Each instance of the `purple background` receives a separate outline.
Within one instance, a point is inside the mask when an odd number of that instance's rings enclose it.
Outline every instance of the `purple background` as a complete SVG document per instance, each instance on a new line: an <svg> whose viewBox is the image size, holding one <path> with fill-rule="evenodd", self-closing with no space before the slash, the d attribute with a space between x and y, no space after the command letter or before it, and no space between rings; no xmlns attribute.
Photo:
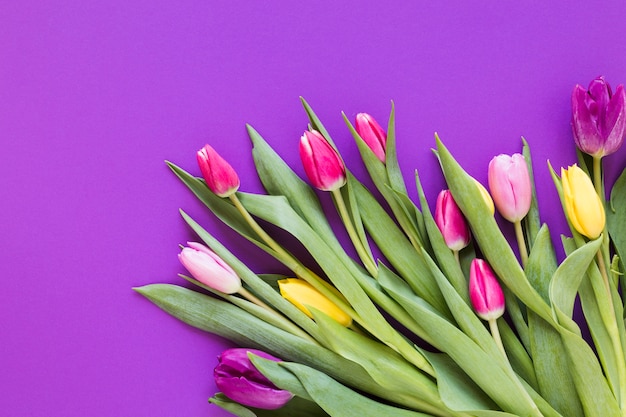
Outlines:
<svg viewBox="0 0 626 417"><path fill-rule="evenodd" d="M0 17L0 196L0 267L3 284L0 294L0 411L11 416L221 416L228 415L205 401L215 390L211 377L217 354L230 343L177 322L130 289L153 282L179 283L178 244L194 237L177 213L181 206L260 272L284 272L282 268L230 232L202 208L162 163L167 158L197 174L194 152L208 141L239 171L243 191L262 191L254 172L245 123L251 123L299 173L303 174L296 148L307 121L297 97L304 96L326 124L351 168L363 179L357 150L340 116L366 111L385 122L393 98L396 108L400 163L411 186L414 169L419 169L432 201L443 184L431 151L436 130L469 171L484 182L488 162L494 154L517 152L523 134L532 146L543 218L564 232L558 201L546 169L548 156L556 168L576 161L569 126L571 89L603 73L612 84L626 82L626 2L615 0L595 9L583 2L413 2L332 1L316 2L184 1L0 1ZM607 161L624 167L625 148Z"/></svg>

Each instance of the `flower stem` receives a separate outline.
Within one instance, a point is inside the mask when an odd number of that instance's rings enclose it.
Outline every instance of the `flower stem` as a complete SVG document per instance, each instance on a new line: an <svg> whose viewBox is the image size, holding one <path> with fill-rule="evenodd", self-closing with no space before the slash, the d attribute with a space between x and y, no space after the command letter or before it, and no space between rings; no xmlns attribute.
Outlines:
<svg viewBox="0 0 626 417"><path fill-rule="evenodd" d="M508 363L508 357L504 348L500 334L497 324L497 319L489 319L488 322L493 339L507 361Z"/></svg>
<svg viewBox="0 0 626 417"><path fill-rule="evenodd" d="M521 220L517 220L519 221L514 222L514 228L519 250L522 263L522 266L525 267L528 260L528 252L524 237L523 228L522 230Z"/></svg>
<svg viewBox="0 0 626 417"><path fill-rule="evenodd" d="M618 373L620 409L622 410L622 414L626 416L626 364L618 327L611 290L609 279L601 249L597 253L597 261L606 291L606 301L609 307L610 314L609 317L609 323L604 322L612 342L613 348L615 354ZM605 300L598 300L599 303Z"/></svg>
<svg viewBox="0 0 626 417"><path fill-rule="evenodd" d="M356 250L359 257L370 274L374 277L378 277L378 269L372 258L367 252L356 231L347 209L345 202L341 193L340 189L331 191L337 206L341 217L351 240Z"/></svg>
<svg viewBox="0 0 626 417"><path fill-rule="evenodd" d="M593 181L596 191L602 202L606 201L602 188L602 157L593 157Z"/></svg>

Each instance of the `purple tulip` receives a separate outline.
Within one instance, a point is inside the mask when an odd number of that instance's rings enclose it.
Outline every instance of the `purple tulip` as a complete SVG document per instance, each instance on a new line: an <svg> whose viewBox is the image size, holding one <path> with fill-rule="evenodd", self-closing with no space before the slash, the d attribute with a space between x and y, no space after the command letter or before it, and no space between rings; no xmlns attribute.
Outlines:
<svg viewBox="0 0 626 417"><path fill-rule="evenodd" d="M359 135L380 161L384 163L386 158L385 152L386 150L386 143L387 135L385 131L384 131L373 117L366 113L359 113L356 117L355 129Z"/></svg>
<svg viewBox="0 0 626 417"><path fill-rule="evenodd" d="M180 261L195 279L211 288L226 294L233 294L239 292L242 286L240 279L231 267L227 264L216 254L204 245L194 242L188 242L188 247L183 248L181 252L178 256Z"/></svg>
<svg viewBox="0 0 626 417"><path fill-rule="evenodd" d="M219 363L214 370L214 377L216 385L221 392L231 399L243 405L261 409L277 409L285 405L293 396L289 391L279 389L261 373L256 369L248 357L248 352L263 358L279 362L281 360L266 353L255 349L235 348L223 351L218 358Z"/></svg>
<svg viewBox="0 0 626 417"><path fill-rule="evenodd" d="M454 251L459 251L467 246L470 240L470 230L462 213L452 196L450 190L442 190L439 194L437 198L434 218L448 248Z"/></svg>
<svg viewBox="0 0 626 417"><path fill-rule="evenodd" d="M221 197L227 197L236 192L240 185L240 181L236 172L229 163L225 160L209 145L205 145L202 149L197 152L197 161L207 185L212 192Z"/></svg>
<svg viewBox="0 0 626 417"><path fill-rule="evenodd" d="M499 318L504 313L505 305L505 301L503 292L496 278L494 273L487 263L487 262L481 259L474 259L471 264L470 269L469 287L470 297L474 309L479 317L485 320L491 320Z"/></svg>
<svg viewBox="0 0 626 417"><path fill-rule="evenodd" d="M575 143L580 150L597 158L612 154L620 147L626 136L626 93L623 85L619 85L613 95L610 85L602 77L598 77L591 82L587 90L579 85L575 86L572 95L572 126Z"/></svg>
<svg viewBox="0 0 626 417"><path fill-rule="evenodd" d="M344 163L336 151L318 131L305 131L301 138L299 150L301 159L307 176L314 187L324 191L333 191L342 187L346 182L346 175Z"/></svg>
<svg viewBox="0 0 626 417"><path fill-rule="evenodd" d="M488 170L488 179L490 191L496 207L502 216L510 222L516 222L525 217L529 210L532 198L532 191L529 174L525 159L521 154L516 153L511 156L502 154L495 157L491 160Z"/></svg>

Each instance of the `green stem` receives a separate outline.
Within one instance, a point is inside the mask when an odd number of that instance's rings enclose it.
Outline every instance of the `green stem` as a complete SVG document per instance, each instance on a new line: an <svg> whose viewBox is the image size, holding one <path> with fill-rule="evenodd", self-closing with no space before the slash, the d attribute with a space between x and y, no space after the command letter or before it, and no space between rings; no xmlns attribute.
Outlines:
<svg viewBox="0 0 626 417"><path fill-rule="evenodd" d="M595 189L602 202L606 201L602 188L602 162L601 164L602 158L600 157L593 157L593 180Z"/></svg>
<svg viewBox="0 0 626 417"><path fill-rule="evenodd" d="M619 383L619 397L620 407L623 415L626 415L626 364L617 322L609 279L601 249L597 254L597 261L606 291L606 302L608 303L610 312L609 321L611 322L605 324L611 340L616 359ZM599 303L604 300L598 300Z"/></svg>
<svg viewBox="0 0 626 417"><path fill-rule="evenodd" d="M345 202L341 193L340 189L332 190L332 195L337 205L339 213L350 238L356 250L359 257L370 274L374 277L378 277L378 268L371 257L366 250L357 233L347 209Z"/></svg>
<svg viewBox="0 0 626 417"><path fill-rule="evenodd" d="M508 363L508 357L505 350L497 324L497 319L489 319L488 322L493 339L507 361Z"/></svg>
<svg viewBox="0 0 626 417"><path fill-rule="evenodd" d="M528 260L528 252L524 237L523 228L522 230L521 220L517 220L514 224L515 233L522 263L522 266L525 267Z"/></svg>

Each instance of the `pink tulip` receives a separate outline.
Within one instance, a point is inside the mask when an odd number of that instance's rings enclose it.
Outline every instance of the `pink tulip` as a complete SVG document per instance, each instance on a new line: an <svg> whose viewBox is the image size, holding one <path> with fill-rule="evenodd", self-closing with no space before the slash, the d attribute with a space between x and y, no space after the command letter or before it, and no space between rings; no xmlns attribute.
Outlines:
<svg viewBox="0 0 626 417"><path fill-rule="evenodd" d="M204 245L194 242L188 242L188 247L183 248L181 252L178 256L180 261L195 279L209 287L225 294L233 294L239 292L242 286L240 279L230 266L223 261L220 257Z"/></svg>
<svg viewBox="0 0 626 417"><path fill-rule="evenodd" d="M467 246L470 240L470 231L465 219L458 206L454 200L449 190L442 190L439 194L437 199L434 218L437 225L443 236L446 245L453 251L459 251Z"/></svg>
<svg viewBox="0 0 626 417"><path fill-rule="evenodd" d="M281 360L264 352L254 349L234 348L224 351L218 358L219 362L214 371L214 377L217 388L225 395L240 404L256 408L272 410L283 406L294 396L288 391L279 389L259 371L253 365L248 356L248 352L263 358L279 362Z"/></svg>
<svg viewBox="0 0 626 417"><path fill-rule="evenodd" d="M385 152L386 150L386 142L387 136L385 131L384 131L373 117L366 113L359 113L356 117L355 127L357 132L372 151L376 155L380 161L384 163L386 158Z"/></svg>
<svg viewBox="0 0 626 417"><path fill-rule="evenodd" d="M591 82L587 90L577 84L572 94L572 127L576 145L582 151L595 157L602 157L614 153L622 144L626 135L626 93L623 85L619 85L613 95L610 85L602 77L598 77Z"/></svg>
<svg viewBox="0 0 626 417"><path fill-rule="evenodd" d="M202 149L197 152L197 160L203 176L209 189L214 193L220 197L227 197L236 192L241 184L237 174L230 164L219 155L211 146L207 144Z"/></svg>
<svg viewBox="0 0 626 417"><path fill-rule="evenodd" d="M494 273L487 263L487 262L481 259L474 259L471 264L470 268L469 289L471 302L478 316L485 320L493 320L499 318L504 313L505 305L505 301L503 292L496 278Z"/></svg>
<svg viewBox="0 0 626 417"><path fill-rule="evenodd" d="M302 162L307 176L314 187L324 191L333 191L342 187L346 182L346 176L345 167L339 155L334 149L318 131L305 131L301 139L299 149Z"/></svg>
<svg viewBox="0 0 626 417"><path fill-rule="evenodd" d="M491 160L488 170L488 179L490 191L495 204L501 215L510 222L516 222L524 218L529 211L532 197L532 192L529 174L525 159L521 154L516 153L511 156L502 154L495 157Z"/></svg>

